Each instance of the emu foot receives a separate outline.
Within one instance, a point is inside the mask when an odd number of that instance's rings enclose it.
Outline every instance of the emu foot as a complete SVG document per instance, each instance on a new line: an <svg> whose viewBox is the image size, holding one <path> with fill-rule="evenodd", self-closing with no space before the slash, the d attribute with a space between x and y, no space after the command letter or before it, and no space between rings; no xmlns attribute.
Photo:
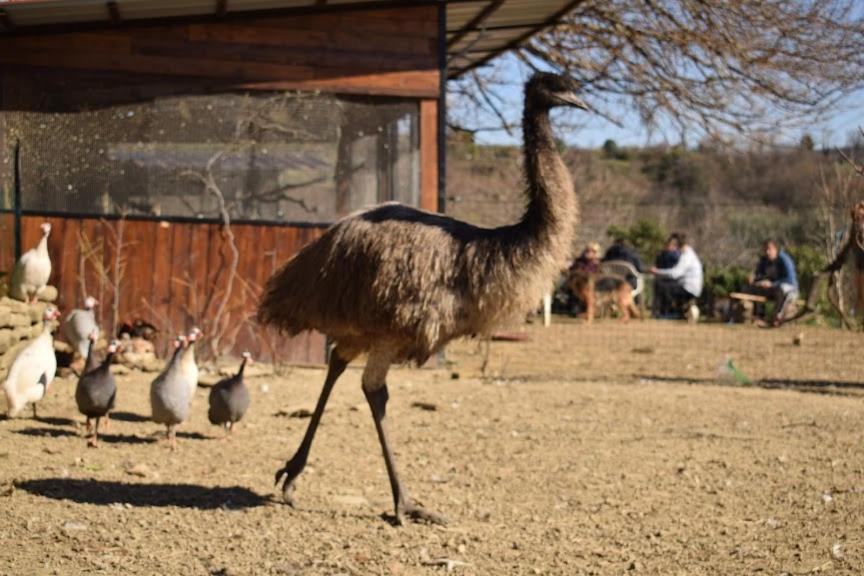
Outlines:
<svg viewBox="0 0 864 576"><path fill-rule="evenodd" d="M401 506L397 508L395 516L386 517L394 526L404 526L406 517L414 522L427 524L444 526L448 524L446 518L434 512L428 510L412 501L408 501Z"/></svg>
<svg viewBox="0 0 864 576"><path fill-rule="evenodd" d="M285 466L277 471L275 477L275 486L282 482L282 498L285 503L292 507L296 506L293 494L295 489L294 482L305 466L305 461L300 460L295 457L286 462Z"/></svg>

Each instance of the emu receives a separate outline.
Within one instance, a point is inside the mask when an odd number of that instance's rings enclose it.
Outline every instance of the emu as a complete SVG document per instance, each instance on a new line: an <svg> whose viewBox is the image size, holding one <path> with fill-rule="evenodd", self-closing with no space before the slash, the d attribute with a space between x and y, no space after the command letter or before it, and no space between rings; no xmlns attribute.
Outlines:
<svg viewBox="0 0 864 576"><path fill-rule="evenodd" d="M579 87L572 79L550 73L537 73L526 83L523 124L525 186L528 205L519 223L496 228L485 228L391 202L357 212L338 221L318 239L305 247L269 279L257 312L259 321L293 335L311 329L327 334L333 342L324 385L303 440L293 457L276 474L276 484L282 480L283 499L293 506L294 482L305 466L313 439L333 386L350 362L365 352L368 360L362 375L362 388L372 413L393 494L396 524L401 525L406 516L418 522L445 523L442 517L421 507L410 497L398 475L386 428L387 376L390 365L412 361L420 365L453 338L489 333L494 327L529 310L568 262L578 209L572 180L558 153L548 112L559 105L588 109L576 93Z"/></svg>

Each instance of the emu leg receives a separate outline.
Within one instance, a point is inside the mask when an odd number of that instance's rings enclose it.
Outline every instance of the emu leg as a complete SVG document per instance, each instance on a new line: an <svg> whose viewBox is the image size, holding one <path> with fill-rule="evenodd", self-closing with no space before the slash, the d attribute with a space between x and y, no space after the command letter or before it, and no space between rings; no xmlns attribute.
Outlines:
<svg viewBox="0 0 864 576"><path fill-rule="evenodd" d="M364 385L364 392L371 409L382 450L393 495L395 510L394 523L402 526L406 515L413 520L442 525L446 524L446 519L417 505L408 494L398 475L396 468L395 459L389 446L385 424L386 406L389 396L386 384L370 392Z"/></svg>
<svg viewBox="0 0 864 576"><path fill-rule="evenodd" d="M275 477L275 485L283 480L282 489L283 500L290 505L294 505L293 493L294 487L294 481L302 471L307 461L310 448L331 392L336 381L346 368L349 362L339 356L335 348L331 353L326 379L315 409L300 446L290 460L286 462L285 466L277 471Z"/></svg>

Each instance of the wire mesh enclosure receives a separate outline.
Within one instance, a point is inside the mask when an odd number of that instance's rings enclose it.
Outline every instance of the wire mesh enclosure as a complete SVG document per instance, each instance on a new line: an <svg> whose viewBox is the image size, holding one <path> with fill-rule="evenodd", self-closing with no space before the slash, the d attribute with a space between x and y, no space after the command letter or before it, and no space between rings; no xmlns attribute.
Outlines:
<svg viewBox="0 0 864 576"><path fill-rule="evenodd" d="M59 214L147 216L162 219L180 218L219 219L222 200L232 220L255 222L327 223L362 206L392 199L417 206L420 187L418 101L353 97L293 92L164 95L140 102L91 107L86 100L76 102L75 109L9 110L0 112L0 141L2 145L0 208L12 209L16 177L22 211ZM10 157L17 143L21 166L16 170Z"/></svg>

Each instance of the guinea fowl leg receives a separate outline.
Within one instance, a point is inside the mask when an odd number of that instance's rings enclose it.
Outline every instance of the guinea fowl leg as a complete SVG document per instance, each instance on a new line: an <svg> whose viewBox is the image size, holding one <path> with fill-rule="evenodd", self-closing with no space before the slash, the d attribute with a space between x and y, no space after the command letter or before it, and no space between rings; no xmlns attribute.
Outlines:
<svg viewBox="0 0 864 576"><path fill-rule="evenodd" d="M294 489L294 480L302 471L307 461L309 450L330 394L336 381L346 368L349 362L339 356L336 349L331 351L327 375L315 409L302 441L294 456L286 462L285 466L276 472L275 484L277 484L284 478L282 489L284 501L293 506L294 502L292 494Z"/></svg>
<svg viewBox="0 0 864 576"><path fill-rule="evenodd" d="M96 448L98 445L98 431L100 422L100 418L96 416L92 435L88 440L88 447ZM89 417L88 422L89 424Z"/></svg>
<svg viewBox="0 0 864 576"><path fill-rule="evenodd" d="M168 441L170 449L174 452L177 448L176 431L176 425L167 425L166 436Z"/></svg>
<svg viewBox="0 0 864 576"><path fill-rule="evenodd" d="M34 420L38 419L37 408L37 406L35 402L32 405L32 410L33 418Z"/></svg>
<svg viewBox="0 0 864 576"><path fill-rule="evenodd" d="M85 436L89 438L92 433L92 421L90 417L86 417L85 432Z"/></svg>
<svg viewBox="0 0 864 576"><path fill-rule="evenodd" d="M363 375L363 390L372 413L382 450L394 500L395 511L394 524L403 525L405 515L415 521L420 521L442 525L447 523L445 518L433 512L426 510L414 502L403 485L396 469L395 459L389 445L385 423L386 407L389 395L386 383L386 375L389 368L389 360L380 360L371 355Z"/></svg>

